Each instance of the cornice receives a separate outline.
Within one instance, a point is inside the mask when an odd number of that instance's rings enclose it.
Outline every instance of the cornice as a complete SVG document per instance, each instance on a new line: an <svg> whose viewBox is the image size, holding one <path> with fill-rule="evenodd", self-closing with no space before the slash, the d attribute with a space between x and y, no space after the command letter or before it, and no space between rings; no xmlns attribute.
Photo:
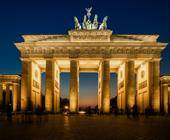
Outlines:
<svg viewBox="0 0 170 140"><path fill-rule="evenodd" d="M169 44L165 43L157 43L153 42L155 43L145 42L25 42L21 43L15 43L15 44L19 50L22 47L29 47L33 48L40 47L49 47L46 49L50 49L50 47L75 47L94 46L98 47L102 46L105 47L103 46L123 47L165 47Z"/></svg>

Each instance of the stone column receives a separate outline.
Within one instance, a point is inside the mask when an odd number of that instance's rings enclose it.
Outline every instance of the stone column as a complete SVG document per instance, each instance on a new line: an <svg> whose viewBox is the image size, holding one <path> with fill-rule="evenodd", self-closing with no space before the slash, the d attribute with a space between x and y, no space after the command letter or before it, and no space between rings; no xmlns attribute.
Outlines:
<svg viewBox="0 0 170 140"><path fill-rule="evenodd" d="M0 112L2 110L3 106L3 87L1 86L3 86L1 82L0 84Z"/></svg>
<svg viewBox="0 0 170 140"><path fill-rule="evenodd" d="M38 106L42 108L42 94L41 83L42 85L41 81L42 77L41 75L41 71L40 69L39 82L39 89L37 93L38 93L38 101L37 102Z"/></svg>
<svg viewBox="0 0 170 140"><path fill-rule="evenodd" d="M59 113L60 111L60 94L58 90L56 90L54 94L54 113Z"/></svg>
<svg viewBox="0 0 170 140"><path fill-rule="evenodd" d="M16 112L17 110L17 105L18 101L17 103L18 95L18 85L17 84L13 84L13 112Z"/></svg>
<svg viewBox="0 0 170 140"><path fill-rule="evenodd" d="M71 60L70 63L70 92L69 90L70 94L69 92L70 100L70 107L69 105L70 109L70 112L73 113L77 113L79 108L79 103L78 105L79 99L78 100L79 96L79 92L78 94L79 90L79 70L78 61L76 60Z"/></svg>
<svg viewBox="0 0 170 140"><path fill-rule="evenodd" d="M125 95L125 63L124 63L120 65L118 69L118 73L117 84L117 106L119 110L119 111L123 112L121 111L125 111L126 102Z"/></svg>
<svg viewBox="0 0 170 140"><path fill-rule="evenodd" d="M153 101L152 97L154 93L154 89L153 76L154 75L153 72L154 72L153 69L153 65L152 61L149 61L147 62L148 66L148 71L147 69L148 73L147 79L148 83L147 81L148 89L149 98L148 96L149 100L149 108L152 109L153 109L152 103Z"/></svg>
<svg viewBox="0 0 170 140"><path fill-rule="evenodd" d="M21 85L21 109L22 111L29 110L32 108L31 100L32 84L32 65L31 61L22 61L22 70Z"/></svg>
<svg viewBox="0 0 170 140"><path fill-rule="evenodd" d="M169 99L168 94L168 84L163 84L162 87L163 101L163 107L164 113L168 113L168 97Z"/></svg>
<svg viewBox="0 0 170 140"><path fill-rule="evenodd" d="M46 85L45 100L45 110L48 112L52 112L53 110L53 101L54 85L54 64L53 60L46 60Z"/></svg>
<svg viewBox="0 0 170 140"><path fill-rule="evenodd" d="M156 112L160 112L160 61L158 60L159 61L155 61L151 62L153 63L153 86L154 88L152 98L152 107L155 113Z"/></svg>
<svg viewBox="0 0 170 140"><path fill-rule="evenodd" d="M102 74L102 90L101 94L102 92L101 99L101 109L103 113L109 113L110 111L110 61L106 60L104 60L101 65L102 65L102 70L101 68Z"/></svg>
<svg viewBox="0 0 170 140"><path fill-rule="evenodd" d="M126 101L127 104L126 104L129 109L133 107L135 104L135 93L136 91L135 86L136 88L135 83L135 72L134 65L134 61L129 61L125 62L125 84L126 90L125 88L126 92L125 91L126 95L126 99L127 103Z"/></svg>
<svg viewBox="0 0 170 140"><path fill-rule="evenodd" d="M10 85L8 83L6 86L6 104L7 106L10 102Z"/></svg>
<svg viewBox="0 0 170 140"><path fill-rule="evenodd" d="M54 82L55 82L54 85L54 102L53 100L54 104L54 112L56 113L60 112L60 71L58 66L55 62L55 67Z"/></svg>
<svg viewBox="0 0 170 140"><path fill-rule="evenodd" d="M47 112L55 112L55 113L60 111L60 84L59 77L60 79L59 74L60 74L59 69L57 65L55 60L46 60L46 87L45 104L45 108Z"/></svg>
<svg viewBox="0 0 170 140"><path fill-rule="evenodd" d="M20 112L21 108L21 86L19 82L18 85L18 90L17 94L18 92L17 96L18 94L17 99L17 110L19 110Z"/></svg>
<svg viewBox="0 0 170 140"><path fill-rule="evenodd" d="M149 61L148 64L148 81L149 97L149 102L150 108L152 108L154 112L160 112L160 101L161 103L160 94L160 60L156 60L152 61Z"/></svg>
<svg viewBox="0 0 170 140"><path fill-rule="evenodd" d="M102 62L100 62L98 72L98 109L101 113L101 101L102 87L102 64L101 66Z"/></svg>

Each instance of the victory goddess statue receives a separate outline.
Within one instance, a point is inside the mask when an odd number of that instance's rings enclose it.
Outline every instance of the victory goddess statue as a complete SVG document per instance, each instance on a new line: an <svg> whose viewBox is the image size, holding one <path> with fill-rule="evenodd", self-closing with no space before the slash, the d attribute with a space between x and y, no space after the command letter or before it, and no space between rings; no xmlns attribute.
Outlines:
<svg viewBox="0 0 170 140"><path fill-rule="evenodd" d="M98 30L96 29L102 30L106 30L107 28L107 23L108 17L106 16L103 20L103 22L99 25L98 19L98 15L95 15L93 22L91 20L91 18L90 20L92 13L91 15L92 7L89 8L86 8L87 13L88 14L84 15L84 19L82 25L80 24L77 17L74 17L75 27L76 30L82 30L80 29L87 30Z"/></svg>

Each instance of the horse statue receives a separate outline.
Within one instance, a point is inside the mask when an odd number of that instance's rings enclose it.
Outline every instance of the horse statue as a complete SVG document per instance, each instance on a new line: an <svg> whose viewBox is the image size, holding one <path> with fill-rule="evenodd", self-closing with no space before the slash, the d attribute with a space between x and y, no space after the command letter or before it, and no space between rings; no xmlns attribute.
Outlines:
<svg viewBox="0 0 170 140"><path fill-rule="evenodd" d="M87 20L86 24L86 28L87 30L91 30L92 28L92 24L90 20Z"/></svg>
<svg viewBox="0 0 170 140"><path fill-rule="evenodd" d="M86 25L87 21L87 17L88 16L84 15L84 19L82 25L83 30L84 29L87 29L87 23Z"/></svg>
<svg viewBox="0 0 170 140"><path fill-rule="evenodd" d="M94 20L92 25L92 29L98 29L98 15L95 15Z"/></svg>
<svg viewBox="0 0 170 140"><path fill-rule="evenodd" d="M107 24L108 16L107 16L105 17L104 17L103 21L99 28L99 30L103 30L107 29Z"/></svg>
<svg viewBox="0 0 170 140"><path fill-rule="evenodd" d="M83 22L81 23L79 23L79 21L77 17L74 17L75 29L78 30L82 30L80 29L87 30L103 30L107 29L107 22L108 18L107 16L105 17L104 18L101 24L98 22L98 17L97 13L94 17L93 21L92 22L90 18L91 16L92 7L90 8L86 8L87 14L85 15L84 16Z"/></svg>
<svg viewBox="0 0 170 140"><path fill-rule="evenodd" d="M74 17L75 27L76 30L81 30L81 26L79 22L77 17Z"/></svg>

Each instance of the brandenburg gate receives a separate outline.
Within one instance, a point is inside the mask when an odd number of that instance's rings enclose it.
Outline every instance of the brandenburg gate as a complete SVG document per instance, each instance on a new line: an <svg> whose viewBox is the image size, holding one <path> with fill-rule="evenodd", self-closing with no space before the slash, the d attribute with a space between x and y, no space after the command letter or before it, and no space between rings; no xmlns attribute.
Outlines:
<svg viewBox="0 0 170 140"><path fill-rule="evenodd" d="M65 72L70 72L70 83L69 96L70 104L69 108L70 112L74 113L78 112L79 106L79 74L82 72L93 72L98 73L98 109L104 113L109 113L110 109L110 73L117 73L117 101L118 109L124 110L132 108L135 104L139 106L140 112L144 112L145 108L150 107L156 112L160 112L160 69L161 51L166 47L166 43L157 42L159 35L122 35L116 34L107 28L107 17L105 17L100 27L97 20L98 16L96 14L93 22L90 21L90 13L91 9L87 9L87 14L84 18L83 24L81 25L76 17L74 18L75 22L75 30L68 30L68 34L64 35L23 35L24 42L18 43L15 44L20 52L21 53L22 67L21 90L21 110L25 110L29 108L33 110L38 106L42 106L41 99L41 73L46 72L45 101L45 110L48 112L60 112L60 73Z"/></svg>

